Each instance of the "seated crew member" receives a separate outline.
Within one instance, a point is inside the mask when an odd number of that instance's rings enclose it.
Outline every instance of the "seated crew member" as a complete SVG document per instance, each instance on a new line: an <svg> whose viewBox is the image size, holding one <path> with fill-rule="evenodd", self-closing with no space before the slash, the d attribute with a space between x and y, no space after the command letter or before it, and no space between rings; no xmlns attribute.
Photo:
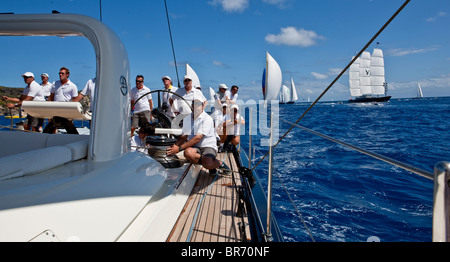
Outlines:
<svg viewBox="0 0 450 262"><path fill-rule="evenodd" d="M146 139L147 136L151 136L155 134L155 129L154 125L148 122L145 122L141 124L138 134L134 135L131 139L131 152L136 151L147 154L148 150Z"/></svg>
<svg viewBox="0 0 450 262"><path fill-rule="evenodd" d="M241 125L245 125L245 121L243 117L238 113L239 109L238 105L234 104L231 108L231 113L224 116L223 125L225 127L226 131L227 132L223 131L226 135L224 142L223 149L226 151L230 151L229 144L230 143L235 146L239 144L240 140L240 127Z"/></svg>
<svg viewBox="0 0 450 262"><path fill-rule="evenodd" d="M185 117L183 121L184 122L181 136L175 144L167 148L167 155L174 155L184 150L184 156L190 163L199 164L210 170L210 174L214 174L217 168L219 167L229 173L230 168L223 162L216 159L217 149L215 132L212 118L204 110L206 98L202 95L195 95L192 103L193 105L193 112Z"/></svg>

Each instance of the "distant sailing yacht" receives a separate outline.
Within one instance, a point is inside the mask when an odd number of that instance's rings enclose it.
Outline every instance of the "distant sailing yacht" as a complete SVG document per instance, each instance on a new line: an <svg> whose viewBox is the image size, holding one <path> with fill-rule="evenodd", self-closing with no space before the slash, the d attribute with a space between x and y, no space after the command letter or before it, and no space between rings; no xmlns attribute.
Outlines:
<svg viewBox="0 0 450 262"><path fill-rule="evenodd" d="M361 102L386 102L392 97L386 95L387 89L387 84L385 81L384 59L382 50L378 48L375 48L372 55L366 51L362 53L361 57L357 58L350 68L349 80L350 88L350 95L356 99L351 99L348 101L352 103Z"/></svg>
<svg viewBox="0 0 450 262"><path fill-rule="evenodd" d="M417 97L414 99L421 99L423 98L423 94L421 86L419 82L417 83L418 87L417 92Z"/></svg>
<svg viewBox="0 0 450 262"><path fill-rule="evenodd" d="M281 91L279 95L279 100L280 98L279 104L285 104L289 102L291 95L290 97L290 92L289 88L285 85L282 85Z"/></svg>
<svg viewBox="0 0 450 262"><path fill-rule="evenodd" d="M290 104L294 104L298 99L298 98L295 85L292 77L291 77L290 94L291 94L290 99L285 103Z"/></svg>

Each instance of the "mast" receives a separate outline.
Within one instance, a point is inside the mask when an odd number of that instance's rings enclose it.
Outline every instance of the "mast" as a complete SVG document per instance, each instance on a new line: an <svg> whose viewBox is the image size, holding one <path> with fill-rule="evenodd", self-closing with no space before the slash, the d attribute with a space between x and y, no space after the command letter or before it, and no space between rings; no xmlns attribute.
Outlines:
<svg viewBox="0 0 450 262"><path fill-rule="evenodd" d="M167 20L169 29L169 33L171 42L172 50L174 59L176 74L177 75L178 87L179 88L181 87L179 79L177 65L175 53L173 41L172 36L171 28L169 19L168 10L166 2L166 0L164 0L165 7Z"/></svg>

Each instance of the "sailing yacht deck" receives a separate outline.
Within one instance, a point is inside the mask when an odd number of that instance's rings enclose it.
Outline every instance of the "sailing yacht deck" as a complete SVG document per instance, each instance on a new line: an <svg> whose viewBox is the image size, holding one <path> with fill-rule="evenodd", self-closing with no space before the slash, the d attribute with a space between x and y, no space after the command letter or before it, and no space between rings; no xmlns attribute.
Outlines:
<svg viewBox="0 0 450 262"><path fill-rule="evenodd" d="M246 216L242 217L238 215L240 201L237 190L241 185L240 173L236 172L229 174L218 173L217 175L210 175L208 170L202 169L199 174L198 179L182 212L167 241L170 242L236 242L249 241L250 233L248 230L248 221ZM218 153L217 158L222 160L234 171L238 171L238 167L235 161L232 153ZM241 231L242 225L245 225L245 229Z"/></svg>

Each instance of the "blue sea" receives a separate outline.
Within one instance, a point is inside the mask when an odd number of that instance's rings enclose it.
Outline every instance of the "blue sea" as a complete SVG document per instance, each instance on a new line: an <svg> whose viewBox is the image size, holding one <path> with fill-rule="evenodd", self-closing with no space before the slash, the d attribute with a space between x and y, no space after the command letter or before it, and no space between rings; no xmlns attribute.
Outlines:
<svg viewBox="0 0 450 262"><path fill-rule="evenodd" d="M286 241L291 242L308 242L312 241L294 207L296 206L315 240L319 242L363 242L370 241L393 242L431 242L432 235L433 181L375 159L306 132L295 127L274 149L274 184L273 203L274 213ZM390 103L368 104L359 104L320 102L298 123L313 130L365 149L378 153L433 173L434 165L440 161L450 161L450 122L447 118L450 114L450 96L445 98L403 99L391 99ZM310 105L306 103L279 105L279 117L294 123ZM259 144L259 140L264 137L260 134L253 136L255 150L255 164L269 149ZM263 185L267 187L267 175L268 163L267 158L259 164L257 171ZM241 136L241 148L248 153L248 135ZM289 129L290 125L279 121L280 136ZM0 116L0 125L9 125L10 120ZM285 188L293 200L292 204L286 193Z"/></svg>
<svg viewBox="0 0 450 262"><path fill-rule="evenodd" d="M397 167L380 161L304 131L296 127L274 148L274 178L273 207L274 213L286 241L291 242L308 242L313 241L293 206L298 208L315 241L320 242L363 242L370 241L393 242L431 242L432 236L433 181ZM445 98L405 99L392 99L389 103L369 104L357 104L330 102L317 103L298 124L313 130L340 140L433 173L434 165L441 161L450 161L450 123L447 119L450 114L450 96ZM279 117L294 123L310 105L306 103L279 105ZM266 157L257 168L262 184L267 186L268 161ZM261 135L257 135L252 137L256 147L255 165L269 149L258 144ZM242 150L248 151L248 136L242 136L241 141ZM291 126L280 121L280 138ZM293 204L286 193L285 188L293 200Z"/></svg>

